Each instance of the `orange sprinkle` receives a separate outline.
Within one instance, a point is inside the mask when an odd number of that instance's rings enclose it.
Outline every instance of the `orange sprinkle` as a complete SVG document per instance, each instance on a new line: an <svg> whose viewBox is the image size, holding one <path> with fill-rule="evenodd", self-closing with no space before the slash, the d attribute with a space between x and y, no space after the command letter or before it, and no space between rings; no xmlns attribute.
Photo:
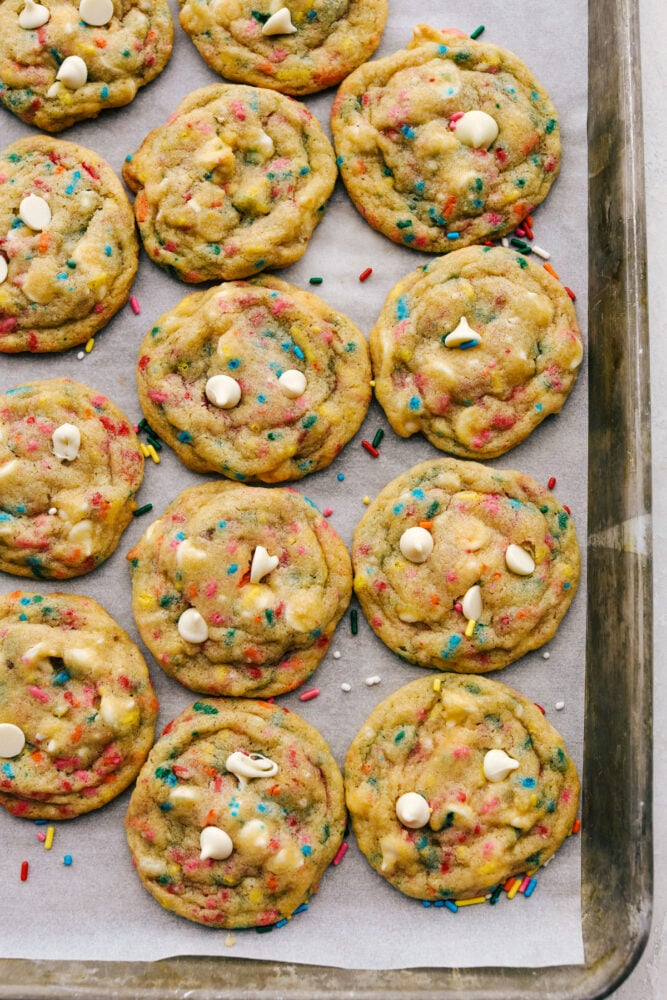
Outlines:
<svg viewBox="0 0 667 1000"><path fill-rule="evenodd" d="M443 211L444 218L450 218L455 209L457 201L456 197L452 195L448 198Z"/></svg>
<svg viewBox="0 0 667 1000"><path fill-rule="evenodd" d="M204 822L205 826L214 825L217 815L217 811L211 808L207 814Z"/></svg>
<svg viewBox="0 0 667 1000"><path fill-rule="evenodd" d="M191 583L188 588L188 597L195 597L198 591L198 587L196 583Z"/></svg>
<svg viewBox="0 0 667 1000"><path fill-rule="evenodd" d="M438 606L440 602L440 599L438 595L434 593L430 595L430 602L433 607Z"/></svg>
<svg viewBox="0 0 667 1000"><path fill-rule="evenodd" d="M545 270L553 276L556 280L560 280L559 276L553 267L548 263L544 263L543 266Z"/></svg>
<svg viewBox="0 0 667 1000"><path fill-rule="evenodd" d="M503 885L503 890L505 891L509 891L512 887L514 883L514 877L510 877Z"/></svg>
<svg viewBox="0 0 667 1000"><path fill-rule="evenodd" d="M420 521L419 523L419 527L429 531L432 529L432 521L426 520L428 521Z"/></svg>
<svg viewBox="0 0 667 1000"><path fill-rule="evenodd" d="M107 44L107 39L101 36L94 38L95 44L98 48L102 49L106 48Z"/></svg>
<svg viewBox="0 0 667 1000"><path fill-rule="evenodd" d="M71 734L70 738L72 743L76 744L80 741L83 734L83 730L82 725L78 724L74 729Z"/></svg>
<svg viewBox="0 0 667 1000"><path fill-rule="evenodd" d="M270 891L274 891L277 887L278 883L275 875L271 874L266 877L266 883L267 887Z"/></svg>
<svg viewBox="0 0 667 1000"><path fill-rule="evenodd" d="M581 820L578 816L574 821L572 829L572 833L575 834L579 833L579 832L581 828Z"/></svg>
<svg viewBox="0 0 667 1000"><path fill-rule="evenodd" d="M216 768L212 767L207 767L206 766L205 771L209 777L213 777L214 778L218 776L218 771Z"/></svg>
<svg viewBox="0 0 667 1000"><path fill-rule="evenodd" d="M138 222L144 222L148 215L148 202L144 190L140 191L135 200L135 212Z"/></svg>
<svg viewBox="0 0 667 1000"><path fill-rule="evenodd" d="M42 758L42 753L38 750L34 750L30 755L31 759L35 761L37 763L41 762Z"/></svg>
<svg viewBox="0 0 667 1000"><path fill-rule="evenodd" d="M44 230L40 235L38 242L38 249L39 253L46 253L49 247L50 242L51 238L50 232Z"/></svg>
<svg viewBox="0 0 667 1000"><path fill-rule="evenodd" d="M273 785L268 789L268 793L273 796L279 795L280 791L280 786L276 784L277 785Z"/></svg>
<svg viewBox="0 0 667 1000"><path fill-rule="evenodd" d="M534 224L533 218L532 214L528 214L525 218L525 224L532 228Z"/></svg>

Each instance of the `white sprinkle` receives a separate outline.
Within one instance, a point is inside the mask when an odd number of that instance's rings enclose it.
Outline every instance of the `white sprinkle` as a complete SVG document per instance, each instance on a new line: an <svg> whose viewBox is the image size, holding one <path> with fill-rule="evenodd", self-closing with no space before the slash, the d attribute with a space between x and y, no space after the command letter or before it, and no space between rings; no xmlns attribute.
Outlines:
<svg viewBox="0 0 667 1000"><path fill-rule="evenodd" d="M79 351L81 352L78 352L77 357L78 360L83 360L85 356L84 352L83 351Z"/></svg>
<svg viewBox="0 0 667 1000"><path fill-rule="evenodd" d="M373 686L381 683L381 676L376 675L366 678L365 682L367 686Z"/></svg>
<svg viewBox="0 0 667 1000"><path fill-rule="evenodd" d="M50 509L49 507L48 514L51 515L56 515L57 513L57 508L55 507L51 507Z"/></svg>
<svg viewBox="0 0 667 1000"><path fill-rule="evenodd" d="M561 711L560 710L564 709L565 705L564 701L560 701L555 704L556 711L557 710Z"/></svg>
<svg viewBox="0 0 667 1000"><path fill-rule="evenodd" d="M333 658L336 659L340 659L341 657L341 653L337 650L333 652Z"/></svg>
<svg viewBox="0 0 667 1000"><path fill-rule="evenodd" d="M225 946L230 948L234 946L236 942L235 938L230 932L225 938L224 942Z"/></svg>
<svg viewBox="0 0 667 1000"><path fill-rule="evenodd" d="M532 244L532 250L534 254L541 258L545 260L549 260L551 256L549 252L538 246Z"/></svg>
<svg viewBox="0 0 667 1000"><path fill-rule="evenodd" d="M501 245L506 248L509 248L510 244L508 238L504 237L501 240Z"/></svg>
<svg viewBox="0 0 667 1000"><path fill-rule="evenodd" d="M550 657L550 653L547 651L542 654L543 655L543 659L548 660Z"/></svg>
<svg viewBox="0 0 667 1000"><path fill-rule="evenodd" d="M350 692L351 690L351 686L348 682L343 682L341 685L341 690L346 693Z"/></svg>

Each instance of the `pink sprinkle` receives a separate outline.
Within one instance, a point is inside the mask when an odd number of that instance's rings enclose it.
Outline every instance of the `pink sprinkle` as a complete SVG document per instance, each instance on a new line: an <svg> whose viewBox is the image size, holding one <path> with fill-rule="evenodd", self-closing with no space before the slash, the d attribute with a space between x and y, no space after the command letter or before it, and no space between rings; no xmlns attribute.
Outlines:
<svg viewBox="0 0 667 1000"><path fill-rule="evenodd" d="M328 507L323 511L323 515L324 517L328 517L332 515L333 513L333 508Z"/></svg>
<svg viewBox="0 0 667 1000"><path fill-rule="evenodd" d="M38 841L43 842L44 842L46 838L46 834L42 832L37 832L37 837Z"/></svg>
<svg viewBox="0 0 667 1000"><path fill-rule="evenodd" d="M139 304L136 297L133 294L130 298L130 305L135 315L140 315L140 309Z"/></svg>
<svg viewBox="0 0 667 1000"><path fill-rule="evenodd" d="M314 688L303 693L299 696L299 700L303 702L311 700L315 698L320 694L320 689Z"/></svg>
<svg viewBox="0 0 667 1000"><path fill-rule="evenodd" d="M518 890L519 893L524 893L530 881L530 876L524 876L523 880L522 880Z"/></svg>
<svg viewBox="0 0 667 1000"><path fill-rule="evenodd" d="M334 866L337 866L342 860L344 856L348 849L348 842L343 842L340 847L337 853L332 862Z"/></svg>
<svg viewBox="0 0 667 1000"><path fill-rule="evenodd" d="M461 613L463 609L462 610L462 606L461 602L456 602L454 605L454 609L459 613Z"/></svg>
<svg viewBox="0 0 667 1000"><path fill-rule="evenodd" d="M97 302L93 309L94 313L99 314L103 312L105 307L104 303L102 302Z"/></svg>
<svg viewBox="0 0 667 1000"><path fill-rule="evenodd" d="M526 231L522 228L517 228L515 231L517 236L522 238L526 236Z"/></svg>
<svg viewBox="0 0 667 1000"><path fill-rule="evenodd" d="M49 695L40 688L32 684L28 689L30 695L32 696L42 703L47 703L49 700Z"/></svg>

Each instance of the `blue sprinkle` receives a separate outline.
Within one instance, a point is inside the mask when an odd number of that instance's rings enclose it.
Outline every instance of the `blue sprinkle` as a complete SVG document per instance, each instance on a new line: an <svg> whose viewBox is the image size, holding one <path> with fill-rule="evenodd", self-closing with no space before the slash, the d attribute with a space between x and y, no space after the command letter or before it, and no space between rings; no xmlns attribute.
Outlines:
<svg viewBox="0 0 667 1000"><path fill-rule="evenodd" d="M566 581L566 582L563 583L563 589L566 590L570 589L570 583Z"/></svg>
<svg viewBox="0 0 667 1000"><path fill-rule="evenodd" d="M463 343L459 345L461 350L466 350L478 346L479 341L475 340L471 340Z"/></svg>
<svg viewBox="0 0 667 1000"><path fill-rule="evenodd" d="M404 136L411 139L415 137L415 131L407 125L401 125L401 131Z"/></svg>
<svg viewBox="0 0 667 1000"><path fill-rule="evenodd" d="M443 45L439 45L437 50L439 55L440 54L445 54L447 51L447 46Z"/></svg>
<svg viewBox="0 0 667 1000"><path fill-rule="evenodd" d="M133 155L129 154L125 157L125 162L131 162L132 160L132 156Z"/></svg>
<svg viewBox="0 0 667 1000"><path fill-rule="evenodd" d="M394 506L393 511L394 514L397 515L403 511L405 505L403 503L399 503Z"/></svg>
<svg viewBox="0 0 667 1000"><path fill-rule="evenodd" d="M32 599L28 597L24 597L20 599L20 604L24 606L26 606L30 604Z"/></svg>
<svg viewBox="0 0 667 1000"><path fill-rule="evenodd" d="M113 251L111 246L110 245L106 245L104 249L105 254L108 258L112 255Z"/></svg>
<svg viewBox="0 0 667 1000"><path fill-rule="evenodd" d="M16 509L17 513L22 514L26 513L26 506L22 504L18 505L17 505Z"/></svg>
<svg viewBox="0 0 667 1000"><path fill-rule="evenodd" d="M265 396L261 394L257 396L257 401L260 403L265 403L266 401L266 396Z"/></svg>
<svg viewBox="0 0 667 1000"><path fill-rule="evenodd" d="M181 431L178 435L179 442L184 443L188 443L192 440L192 436L189 432L185 431Z"/></svg>
<svg viewBox="0 0 667 1000"><path fill-rule="evenodd" d="M257 804L257 810L261 813L265 813L270 811L270 806L262 803Z"/></svg>
<svg viewBox="0 0 667 1000"><path fill-rule="evenodd" d="M311 20L317 17L317 13L314 9L310 9L307 14L307 18Z"/></svg>
<svg viewBox="0 0 667 1000"><path fill-rule="evenodd" d="M218 522L218 528L222 529L226 528L227 524L226 520L222 520Z"/></svg>
<svg viewBox="0 0 667 1000"><path fill-rule="evenodd" d="M305 911L308 910L309 906L307 903L303 903L294 911L294 915Z"/></svg>
<svg viewBox="0 0 667 1000"><path fill-rule="evenodd" d="M238 564L231 564L227 571L227 575L232 575L237 572L238 568Z"/></svg>
<svg viewBox="0 0 667 1000"><path fill-rule="evenodd" d="M543 408L543 404L539 403L535 405L535 409L539 412L541 412Z"/></svg>
<svg viewBox="0 0 667 1000"><path fill-rule="evenodd" d="M421 403L419 397L414 396L410 398L409 405L410 410L415 411L420 409Z"/></svg>
<svg viewBox="0 0 667 1000"><path fill-rule="evenodd" d="M452 241L457 239L461 237L459 232L450 232L445 235L447 239Z"/></svg>
<svg viewBox="0 0 667 1000"><path fill-rule="evenodd" d="M69 673L65 668L56 674L51 683L56 686L63 686L71 678Z"/></svg>
<svg viewBox="0 0 667 1000"><path fill-rule="evenodd" d="M78 182L81 178L81 174L79 170L75 170L73 174L73 178L70 184L66 187L65 191L67 195L73 194Z"/></svg>
<svg viewBox="0 0 667 1000"><path fill-rule="evenodd" d="M10 520L11 519L11 515L5 512L0 512L0 521L1 521L5 522Z"/></svg>
<svg viewBox="0 0 667 1000"><path fill-rule="evenodd" d="M276 929L279 929L286 925L288 922L287 918L283 918L274 925ZM308 13L314 13L316 12L312 11Z"/></svg>
<svg viewBox="0 0 667 1000"><path fill-rule="evenodd" d="M57 280L65 280L68 278L68 274L65 272L61 272L56 275Z"/></svg>
<svg viewBox="0 0 667 1000"><path fill-rule="evenodd" d="M27 617L25 613L22 613L18 616L20 621L26 621L27 619Z"/></svg>
<svg viewBox="0 0 667 1000"><path fill-rule="evenodd" d="M310 173L310 167L306 166L302 168L301 168L299 172L301 176L304 176ZM314 11L312 11L308 13L314 13Z"/></svg>
<svg viewBox="0 0 667 1000"><path fill-rule="evenodd" d="M433 905L430 901L426 900L423 900L422 899L421 904L424 908L429 908Z"/></svg>
<svg viewBox="0 0 667 1000"><path fill-rule="evenodd" d="M447 909L454 913L458 912L458 907L453 901L449 900L445 900L444 905Z"/></svg>
<svg viewBox="0 0 667 1000"><path fill-rule="evenodd" d="M63 861L64 865L68 867L72 865L72 857L70 854L66 854L63 859Z"/></svg>
<svg viewBox="0 0 667 1000"><path fill-rule="evenodd" d="M293 348L293 352L298 359L303 359L306 357L301 349L301 348L296 345Z"/></svg>
<svg viewBox="0 0 667 1000"><path fill-rule="evenodd" d="M415 190L420 193L423 192L425 186L425 182L422 180L418 180L415 184Z"/></svg>
<svg viewBox="0 0 667 1000"><path fill-rule="evenodd" d="M2 772L10 779L14 779L15 775L9 763L4 763L1 768Z"/></svg>
<svg viewBox="0 0 667 1000"><path fill-rule="evenodd" d="M445 906L445 901L443 900L436 900L433 904L433 906L437 908L441 908Z"/></svg>
<svg viewBox="0 0 667 1000"><path fill-rule="evenodd" d="M15 229L20 227L24 225L21 219L20 218L16 218L12 223L10 228Z"/></svg>
<svg viewBox="0 0 667 1000"><path fill-rule="evenodd" d="M526 777L521 780L521 785L526 788L531 788L535 787L536 783L536 779L531 777Z"/></svg>
<svg viewBox="0 0 667 1000"><path fill-rule="evenodd" d="M173 807L172 803L168 802L162 802L159 807L161 811L169 811L174 808Z"/></svg>
<svg viewBox="0 0 667 1000"><path fill-rule="evenodd" d="M455 651L460 644L462 640L460 636L456 635L452 635L449 639L447 648L441 651L441 658L448 659L451 654Z"/></svg>
<svg viewBox="0 0 667 1000"><path fill-rule="evenodd" d="M109 91L107 86L103 86L100 92L100 95L102 99L107 99L109 95Z"/></svg>
<svg viewBox="0 0 667 1000"><path fill-rule="evenodd" d="M228 368L234 370L239 368L241 363L242 362L238 359L231 359L228 363Z"/></svg>
<svg viewBox="0 0 667 1000"><path fill-rule="evenodd" d="M424 499L425 495L423 490L419 488L416 488L411 491L413 496L418 499Z"/></svg>
<svg viewBox="0 0 667 1000"><path fill-rule="evenodd" d="M312 847L309 845L303 845L301 848L301 853L305 856L307 857L311 855L312 851Z"/></svg>
<svg viewBox="0 0 667 1000"><path fill-rule="evenodd" d="M524 892L524 897L529 898L533 893L536 887L537 883L537 879L531 878Z"/></svg>
<svg viewBox="0 0 667 1000"><path fill-rule="evenodd" d="M402 237L404 243L408 243L408 244L414 241L415 239L415 235L414 233L410 233L405 235Z"/></svg>
<svg viewBox="0 0 667 1000"><path fill-rule="evenodd" d="M48 821L45 819L38 819L34 820L34 825L46 825Z"/></svg>
<svg viewBox="0 0 667 1000"><path fill-rule="evenodd" d="M336 164L339 166L344 162L344 158L342 156L338 156L336 160Z"/></svg>
<svg viewBox="0 0 667 1000"><path fill-rule="evenodd" d="M337 476L338 481L342 481L346 478L345 477L344 473L339 473Z"/></svg>
<svg viewBox="0 0 667 1000"><path fill-rule="evenodd" d="M185 533L181 531L175 533L175 538L179 541L183 541L186 537Z"/></svg>
<svg viewBox="0 0 667 1000"><path fill-rule="evenodd" d="M397 318L400 320L407 318L410 314L407 296L403 295L398 298L396 309Z"/></svg>

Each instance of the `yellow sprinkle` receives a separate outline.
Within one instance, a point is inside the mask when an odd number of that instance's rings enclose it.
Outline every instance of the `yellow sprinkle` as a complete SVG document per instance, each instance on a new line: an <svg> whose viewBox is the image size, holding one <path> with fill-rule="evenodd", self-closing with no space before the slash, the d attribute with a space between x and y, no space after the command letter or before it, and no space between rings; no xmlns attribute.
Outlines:
<svg viewBox="0 0 667 1000"><path fill-rule="evenodd" d="M147 454L151 457L155 464L160 464L160 458L153 445L147 445Z"/></svg>
<svg viewBox="0 0 667 1000"><path fill-rule="evenodd" d="M369 383L371 387L375 387L376 383L376 382L374 379L369 381L371 382Z"/></svg>
<svg viewBox="0 0 667 1000"><path fill-rule="evenodd" d="M52 825L47 828L46 838L45 836L44 846L46 850L50 850L52 847L55 831L55 829Z"/></svg>
<svg viewBox="0 0 667 1000"><path fill-rule="evenodd" d="M460 900L455 900L455 905L459 907L463 906L479 904L486 902L486 896L475 897L475 898Z"/></svg>
<svg viewBox="0 0 667 1000"><path fill-rule="evenodd" d="M363 503L367 505L369 505L371 501L370 502L370 497L366 496L363 499Z"/></svg>
<svg viewBox="0 0 667 1000"><path fill-rule="evenodd" d="M87 342L85 346L85 351L86 353L90 353L95 345L95 341L94 337L91 337Z"/></svg>
<svg viewBox="0 0 667 1000"><path fill-rule="evenodd" d="M507 899L513 899L517 893L521 884L522 880L520 878L516 878L511 888L507 893Z"/></svg>
<svg viewBox="0 0 667 1000"><path fill-rule="evenodd" d="M142 442L140 442L140 449L144 457L146 458L150 456L150 452L147 445L146 445Z"/></svg>
<svg viewBox="0 0 667 1000"><path fill-rule="evenodd" d="M476 624L476 620L470 619L467 624L465 631L466 637L470 637L473 635Z"/></svg>
<svg viewBox="0 0 667 1000"><path fill-rule="evenodd" d="M433 690L436 692L440 692L441 688L442 680L440 677L438 677L434 679L433 684Z"/></svg>

